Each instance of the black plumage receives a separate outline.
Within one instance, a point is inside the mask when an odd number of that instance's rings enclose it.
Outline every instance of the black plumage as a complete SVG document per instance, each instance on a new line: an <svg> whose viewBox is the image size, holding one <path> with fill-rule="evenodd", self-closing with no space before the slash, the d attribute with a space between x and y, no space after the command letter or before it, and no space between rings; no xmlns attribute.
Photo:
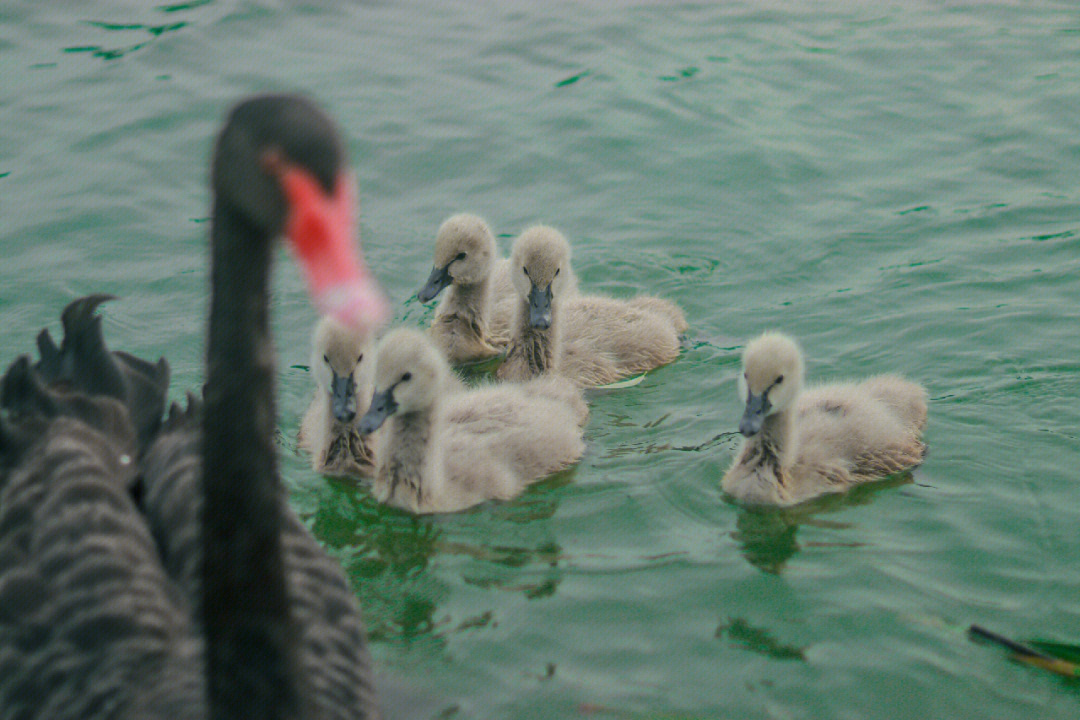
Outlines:
<svg viewBox="0 0 1080 720"><path fill-rule="evenodd" d="M38 336L39 362L18 358L0 383L0 720L86 718L373 718L378 712L359 609L341 570L288 507L277 471L274 443L273 366L267 308L272 247L289 213L268 157L301 166L328 189L344 169L343 147L330 121L309 102L285 95L250 99L234 110L217 144L213 170L212 293L205 398L173 406L163 422L169 370L164 360L155 364L106 348L95 309L109 296L95 295L73 302L63 313L64 338L58 347L46 331Z"/></svg>
<svg viewBox="0 0 1080 720"><path fill-rule="evenodd" d="M110 352L104 342L101 329L101 318L93 313L100 304L115 297L107 294L96 294L73 301L62 312L61 318L64 334L61 344L58 348L46 328L36 337L40 360L34 365L45 381L53 385L61 385L83 393L113 397L124 403L135 426L140 447L145 447L157 431L163 414L170 373L169 364L162 358L155 364L143 360L122 351Z"/></svg>

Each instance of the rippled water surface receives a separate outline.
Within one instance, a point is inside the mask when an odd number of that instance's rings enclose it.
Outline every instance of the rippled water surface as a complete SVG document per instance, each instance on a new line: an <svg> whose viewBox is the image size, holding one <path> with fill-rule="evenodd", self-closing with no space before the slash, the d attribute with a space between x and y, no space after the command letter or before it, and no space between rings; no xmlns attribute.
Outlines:
<svg viewBox="0 0 1080 720"><path fill-rule="evenodd" d="M449 212L472 209L489 219L504 246L527 225L543 220L566 231L584 288L623 297L642 290L682 303L692 324L682 358L630 389L593 393L587 453L577 469L541 483L516 501L447 517L417 518L377 506L365 490L320 479L294 451L293 438L310 391L307 341L314 318L294 267L280 262L274 295L284 468L294 504L346 568L362 602L391 718L1077 718L1080 686L1009 661L1001 651L969 642L961 628L974 621L1017 636L1080 642L1080 440L1080 187L1080 12L1067 3L728 3L716 4L385 2L15 2L0 4L0 336L6 364L72 297L99 290L123 296L105 310L109 342L143 356L170 358L176 395L200 383L206 297L207 161L213 135L231 102L253 91L302 89L327 107L343 127L360 180L363 245L403 324L423 324L431 314L413 295L430 269L433 232ZM736 447L738 355L747 338L770 326L800 337L813 379L898 371L925 382L932 396L928 462L908 477L786 512L750 512L724 500L717 484Z"/></svg>

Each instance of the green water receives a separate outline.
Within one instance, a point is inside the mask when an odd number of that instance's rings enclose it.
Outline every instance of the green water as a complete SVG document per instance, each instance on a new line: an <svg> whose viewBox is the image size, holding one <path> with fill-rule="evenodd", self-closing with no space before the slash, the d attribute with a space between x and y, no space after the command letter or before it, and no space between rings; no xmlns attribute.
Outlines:
<svg viewBox="0 0 1080 720"><path fill-rule="evenodd" d="M173 4L9 0L0 5L0 340L5 364L74 296L102 290L124 297L105 310L112 345L173 363L175 395L200 383L206 297L207 161L213 133L233 100L258 90L304 89L327 107L343 127L359 177L364 250L406 325L422 324L431 314L413 297L430 267L434 230L454 210L483 213L504 243L534 221L555 224L570 237L584 288L621 296L649 290L681 302L692 324L683 357L634 388L593 394L587 453L575 470L542 483L514 502L422 520L377 506L365 491L314 476L291 442L310 391L307 340L314 318L295 268L281 262L273 301L279 358L283 466L295 505L347 569L363 605L391 718L1077 718L1080 686L1010 662L1002 652L970 642L959 629L975 621L1011 635L1080 642L1080 453L1080 283L1080 11L1067 3L727 3L717 6L615 3L366 3L203 0ZM925 383L931 394L930 459L909 478L789 512L748 512L724 500L717 485L735 447L737 354L746 339L770 326L798 335L808 355L808 375L819 380L897 370Z"/></svg>

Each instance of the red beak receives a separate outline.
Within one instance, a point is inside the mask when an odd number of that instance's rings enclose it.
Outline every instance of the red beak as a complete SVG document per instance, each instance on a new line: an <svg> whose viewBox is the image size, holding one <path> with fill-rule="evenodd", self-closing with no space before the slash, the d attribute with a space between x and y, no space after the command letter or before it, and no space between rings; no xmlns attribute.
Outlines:
<svg viewBox="0 0 1080 720"><path fill-rule="evenodd" d="M327 194L311 173L295 165L280 163L278 174L289 208L285 226L285 233L295 250L306 277L313 302L320 312L331 316L347 326L363 331L373 330L384 323L389 314L388 303L364 262L355 238L354 210L356 198L355 183L347 173L338 176L332 196Z"/></svg>

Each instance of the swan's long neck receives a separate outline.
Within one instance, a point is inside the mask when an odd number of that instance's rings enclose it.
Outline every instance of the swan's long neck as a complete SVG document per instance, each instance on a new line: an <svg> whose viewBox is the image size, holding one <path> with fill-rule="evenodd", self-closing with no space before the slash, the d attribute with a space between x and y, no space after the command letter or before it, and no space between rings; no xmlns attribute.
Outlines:
<svg viewBox="0 0 1080 720"><path fill-rule="evenodd" d="M295 667L295 632L288 606L280 535L282 494L273 439L276 419L273 387L275 367L268 320L268 288L273 244L220 201L215 204L212 233L212 290L207 357L208 365L203 424L203 620L206 638L208 696L212 718L292 718L300 711Z"/></svg>
<svg viewBox="0 0 1080 720"><path fill-rule="evenodd" d="M388 421L385 458L380 464L377 480L381 487L380 493L387 499L417 510L436 492L441 481L440 467L431 461L437 443L435 418L438 410L437 405L423 410L394 415Z"/></svg>
<svg viewBox="0 0 1080 720"><path fill-rule="evenodd" d="M556 369L561 343L561 328L559 324L559 308L557 303L553 301L551 307L551 324L546 330L533 327L530 322L529 302L525 300L520 304L517 316L517 327L514 338L513 352L520 354L527 365L531 378Z"/></svg>

